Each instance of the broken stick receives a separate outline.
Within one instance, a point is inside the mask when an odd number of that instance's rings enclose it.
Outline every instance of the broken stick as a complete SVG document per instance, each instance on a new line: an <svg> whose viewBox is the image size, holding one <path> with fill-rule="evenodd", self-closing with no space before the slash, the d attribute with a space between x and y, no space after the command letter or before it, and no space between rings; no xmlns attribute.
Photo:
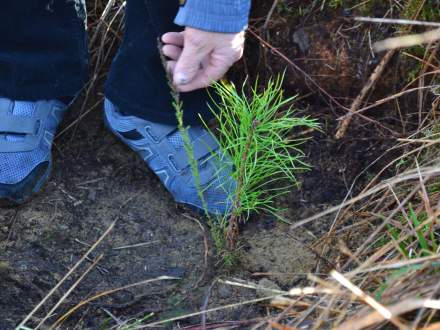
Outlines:
<svg viewBox="0 0 440 330"><path fill-rule="evenodd" d="M375 85L388 63L396 52L396 50L392 49L386 53L371 75L359 94L353 102L350 108L350 111L339 124L335 137L338 139L342 138L344 136L353 117L359 109L361 105L368 93Z"/></svg>

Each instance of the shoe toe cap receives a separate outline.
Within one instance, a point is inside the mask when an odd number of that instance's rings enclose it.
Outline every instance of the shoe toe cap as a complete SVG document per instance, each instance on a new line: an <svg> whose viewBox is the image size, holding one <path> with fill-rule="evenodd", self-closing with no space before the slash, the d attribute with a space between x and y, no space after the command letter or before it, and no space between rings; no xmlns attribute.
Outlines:
<svg viewBox="0 0 440 330"><path fill-rule="evenodd" d="M48 177L50 170L51 165L49 159L39 164L22 180L16 183L12 184L0 183L0 200L5 200L16 203L21 203L23 202L34 193L39 190L44 183Z"/></svg>

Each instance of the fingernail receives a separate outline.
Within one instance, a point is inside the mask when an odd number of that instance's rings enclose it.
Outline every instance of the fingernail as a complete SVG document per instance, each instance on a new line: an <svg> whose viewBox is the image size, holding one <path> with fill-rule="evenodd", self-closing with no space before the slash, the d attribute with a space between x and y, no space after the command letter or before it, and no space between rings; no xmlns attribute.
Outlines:
<svg viewBox="0 0 440 330"><path fill-rule="evenodd" d="M182 85L186 84L188 81L188 80L185 74L181 73L176 73L175 78L175 79L177 83L177 84Z"/></svg>

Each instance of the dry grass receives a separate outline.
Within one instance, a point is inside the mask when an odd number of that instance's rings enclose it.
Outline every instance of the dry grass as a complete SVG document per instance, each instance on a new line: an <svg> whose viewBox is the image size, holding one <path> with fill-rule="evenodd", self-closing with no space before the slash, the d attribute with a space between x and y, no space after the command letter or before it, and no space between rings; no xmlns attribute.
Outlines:
<svg viewBox="0 0 440 330"><path fill-rule="evenodd" d="M439 223L440 207L440 151L438 145L438 125L437 110L439 98L437 92L438 67L439 63L437 57L438 43L430 42L422 58L416 58L421 64L417 77L400 91L368 105L358 106L358 114L384 103L397 102L407 93L418 93L418 122L413 130L398 140L392 151L398 150L400 155L385 168L355 197L346 200L341 204L295 224L292 229L308 225L311 221L323 221L323 215L335 214L329 232L318 239L314 246L325 257L332 257L338 267L327 276L319 277L309 274L309 287L292 289L271 301L272 307L282 310L281 314L257 325L253 329L298 329L306 323L308 329L362 329L385 328L412 329L440 329L440 324L437 311L440 307L439 293L440 285ZM381 174L392 169L397 174L384 180Z"/></svg>
<svg viewBox="0 0 440 330"><path fill-rule="evenodd" d="M270 305L283 311L280 315L257 325L254 329L299 329L302 324L308 324L307 329L361 329L384 328L413 329L440 329L440 324L437 312L440 307L439 295L440 283L439 253L440 177L440 151L438 147L438 126L437 109L439 99L436 92L438 75L438 43L432 42L426 48L425 55L416 59L421 63L419 75L399 92L359 108L358 114L386 103L397 102L408 93L418 93L418 122L413 131L405 134L405 138L400 138L393 150L399 150L400 155L380 172L393 169L396 175L383 180L379 174L355 197L346 200L341 204L294 225L292 229L307 225L313 221L323 221L323 215L335 214L330 231L316 242L315 247L326 256L333 256L338 267L326 277L309 276L310 286L306 288L295 288L272 300Z"/></svg>
<svg viewBox="0 0 440 330"><path fill-rule="evenodd" d="M255 320L252 329L301 329L307 323L306 329L327 329L350 330L380 328L417 329L439 329L440 322L436 313L440 308L439 292L440 288L439 220L440 210L440 157L435 136L412 151L419 154L418 159L424 163L413 168L409 164L406 170L383 182L375 183L376 179L372 179L371 186L353 200L328 211L336 214L331 230L317 241L316 248L335 257L338 267L326 276L308 275L309 285L284 291L267 289L268 296L254 300L223 306L133 328L140 329L224 309L231 309L240 305L262 303L272 308L271 317ZM222 283L255 290L262 289L254 284L235 280ZM390 233L397 227L400 234L396 237ZM414 213L420 221L416 224L412 218ZM407 152L408 161L416 158ZM399 147L403 147L412 142L402 142ZM312 221L319 221L323 218L317 216Z"/></svg>
<svg viewBox="0 0 440 330"><path fill-rule="evenodd" d="M337 271L332 271L328 277L319 280L311 276L311 283L318 292L328 288L335 291L325 295L312 292L285 302L290 310L295 310L298 302L307 302L312 306L300 313L300 318L288 323L294 328L299 325L303 319L313 320L314 328L357 329L364 329L389 323L400 329L424 329L435 320L435 310L440 309L440 301L434 299L438 296L440 275L439 266L438 232L439 228L438 218L440 214L439 193L437 186L440 181L440 160L436 141L428 139L422 146L412 150L419 153L425 164L408 169L385 182L371 183L371 188L364 191L356 198L330 211L337 213L332 227L328 234L321 238L319 244L323 251L335 250L331 246L340 246L337 252L339 265ZM319 221L320 217L314 217L309 221ZM404 154L409 159L414 159L412 155ZM420 221L414 222L414 215Z"/></svg>
<svg viewBox="0 0 440 330"><path fill-rule="evenodd" d="M98 109L102 103L104 98L103 94L98 92L98 88L105 79L110 62L122 38L122 30L124 10L127 1L119 0L111 0L107 1L98 0L87 1L88 21L87 29L88 27L91 68L89 81L85 84L76 101L80 102L78 117L57 134L58 137L73 129L89 114L93 111Z"/></svg>

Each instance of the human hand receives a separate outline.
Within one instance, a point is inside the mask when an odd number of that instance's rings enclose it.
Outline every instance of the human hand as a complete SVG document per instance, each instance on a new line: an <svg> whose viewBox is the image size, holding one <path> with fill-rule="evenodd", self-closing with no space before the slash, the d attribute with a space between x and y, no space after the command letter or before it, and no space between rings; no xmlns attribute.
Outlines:
<svg viewBox="0 0 440 330"><path fill-rule="evenodd" d="M236 33L226 33L210 32L187 27L183 32L171 32L167 33L162 36L162 41L164 45L162 49L164 55L168 57L167 68L172 74L173 78L173 82L179 92L187 92L206 87L222 78L232 65L242 57L244 46L244 32Z"/></svg>

